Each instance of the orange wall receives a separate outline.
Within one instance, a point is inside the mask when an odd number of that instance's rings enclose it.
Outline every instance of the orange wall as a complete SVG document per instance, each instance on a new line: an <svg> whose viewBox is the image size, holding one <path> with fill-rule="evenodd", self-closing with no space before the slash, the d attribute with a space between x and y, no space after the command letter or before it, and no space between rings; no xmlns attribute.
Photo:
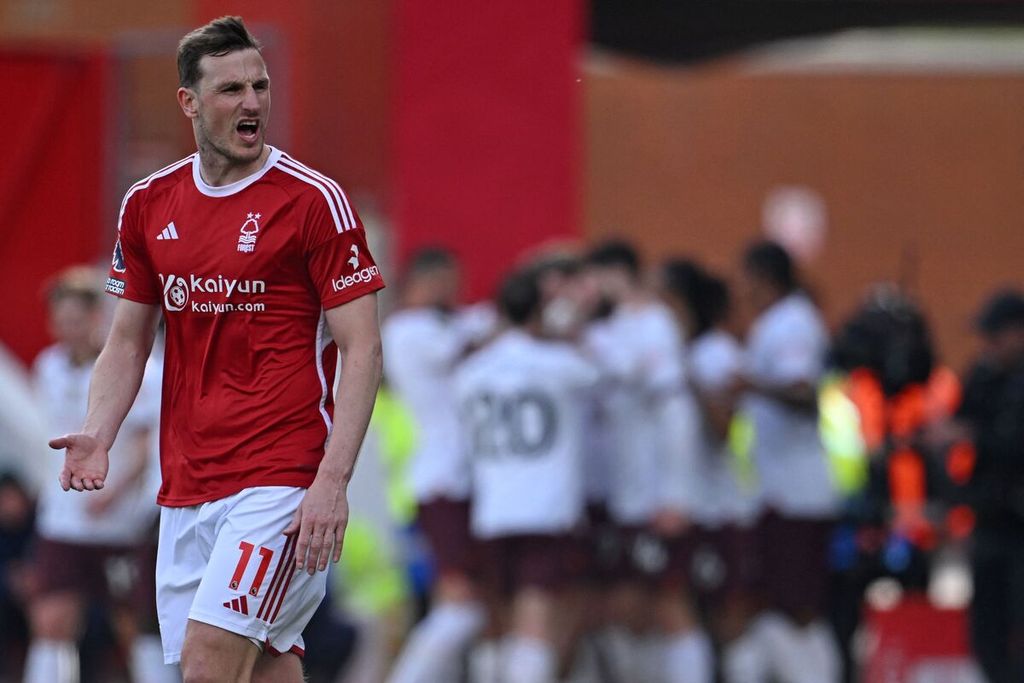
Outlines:
<svg viewBox="0 0 1024 683"><path fill-rule="evenodd" d="M850 311L871 282L909 277L930 313L943 351L951 362L960 366L975 347L967 326L978 302L993 286L1021 282L1021 256L1024 252L1024 195L1022 191L1024 83L1023 75L746 75L727 65L688 70L615 62L590 69L587 104L587 224L590 235L630 234L651 254L682 253L696 255L730 272L743 245L760 232L762 202L769 189L781 184L809 185L825 198L830 216L827 246L808 274L834 324Z"/></svg>

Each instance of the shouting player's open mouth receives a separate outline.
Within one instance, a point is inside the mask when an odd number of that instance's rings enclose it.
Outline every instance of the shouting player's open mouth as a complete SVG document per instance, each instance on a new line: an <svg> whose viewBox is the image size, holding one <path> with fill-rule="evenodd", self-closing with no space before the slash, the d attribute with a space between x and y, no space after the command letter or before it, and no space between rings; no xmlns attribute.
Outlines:
<svg viewBox="0 0 1024 683"><path fill-rule="evenodd" d="M255 143L258 139L260 124L259 119L241 119L236 126L236 131L243 141L249 144Z"/></svg>

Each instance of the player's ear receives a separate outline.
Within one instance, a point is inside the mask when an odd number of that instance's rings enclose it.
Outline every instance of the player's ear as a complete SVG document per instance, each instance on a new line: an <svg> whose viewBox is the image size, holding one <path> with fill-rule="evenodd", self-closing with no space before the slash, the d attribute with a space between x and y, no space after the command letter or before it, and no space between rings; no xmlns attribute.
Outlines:
<svg viewBox="0 0 1024 683"><path fill-rule="evenodd" d="M188 118L193 119L198 116L197 101L197 93L191 88L180 87L177 91L177 96L178 102L183 112Z"/></svg>

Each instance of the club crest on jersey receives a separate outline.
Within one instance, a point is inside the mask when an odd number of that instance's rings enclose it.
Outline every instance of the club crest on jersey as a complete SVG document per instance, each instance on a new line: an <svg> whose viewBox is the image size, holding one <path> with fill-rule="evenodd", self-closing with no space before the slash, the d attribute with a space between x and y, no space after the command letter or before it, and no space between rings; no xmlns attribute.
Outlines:
<svg viewBox="0 0 1024 683"><path fill-rule="evenodd" d="M115 272L122 273L126 272L126 266L120 241L120 238L116 242L112 259L112 267Z"/></svg>
<svg viewBox="0 0 1024 683"><path fill-rule="evenodd" d="M245 221L240 230L240 235L238 240L237 251L244 253L251 253L254 251L259 230L259 224L258 222L261 217L260 213L249 212Z"/></svg>

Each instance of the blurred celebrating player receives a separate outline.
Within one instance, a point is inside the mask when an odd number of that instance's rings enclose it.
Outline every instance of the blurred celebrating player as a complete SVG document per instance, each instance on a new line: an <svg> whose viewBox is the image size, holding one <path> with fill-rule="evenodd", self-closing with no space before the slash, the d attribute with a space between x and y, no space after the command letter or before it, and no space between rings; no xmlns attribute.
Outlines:
<svg viewBox="0 0 1024 683"><path fill-rule="evenodd" d="M54 461L54 477L46 479L41 492L35 552L35 588L29 609L33 636L25 678L26 683L70 683L79 679L76 644L84 629L84 616L90 600L100 598L113 608L113 626L132 654L130 659L133 681L144 683L174 680L172 670L164 665L158 637L139 632L150 628L155 635L155 616L151 594L143 595L154 567L145 564L141 549L148 541L157 516L153 470L157 467L152 435L158 427L159 414L160 368L151 363L147 366L139 396L125 420L118 440L111 450L113 460L104 491L89 498L64 494L55 480L59 465ZM102 273L84 266L62 272L49 292L50 328L57 343L41 352L34 366L35 385L50 429L60 432L78 429L86 414L89 382L103 340Z"/></svg>
<svg viewBox="0 0 1024 683"><path fill-rule="evenodd" d="M454 256L444 249L423 249L412 257L402 290L402 307L387 318L382 330L387 380L414 414L418 428L418 445L411 467L411 480L418 503L418 522L429 543L438 572L430 614L414 628L389 679L393 683L407 683L457 680L462 654L484 625L484 614L477 602L476 589L470 577L474 572L474 550L469 528L470 472L462 442L451 380L456 365L465 355L469 340L455 313L460 278Z"/></svg>
<svg viewBox="0 0 1024 683"><path fill-rule="evenodd" d="M510 328L464 363L456 373L455 387L472 462L473 482L472 530L483 541L488 593L499 601L510 600L508 624L502 624L502 610L495 611L495 625L506 634L501 647L499 679L506 683L552 683L556 676L556 600L566 578L566 550L572 546L570 534L583 517L584 497L581 455L582 419L581 392L597 380L597 372L567 343L542 340L542 299L535 272L527 272L509 277L500 288L499 309Z"/></svg>
<svg viewBox="0 0 1024 683"><path fill-rule="evenodd" d="M791 257L780 245L770 242L752 244L744 256L743 271L747 296L757 315L748 336L745 375L739 386L747 390L742 406L754 425L753 461L758 473L765 510L758 524L760 565L768 611L757 623L750 638L736 644L732 650L733 661L729 663L735 681L765 681L770 672L786 683L834 683L841 675L838 648L824 617L827 606L828 573L827 556L831 527L839 503L818 429L817 394L829 341L823 320L811 300L799 289Z"/></svg>
<svg viewBox="0 0 1024 683"><path fill-rule="evenodd" d="M590 255L590 266L614 312L588 335L587 345L611 384L605 405L610 437L608 504L609 515L620 529L622 550L616 585L610 595L611 618L628 629L612 632L607 640L621 680L633 680L639 667L653 667L645 677L652 678L666 674L672 682L710 683L713 672L713 653L685 593L689 555L687 536L693 493L690 489L692 459L699 454L699 411L685 383L683 341L673 314L642 285L638 254L629 244L614 242L599 245ZM651 633L649 614L653 607L658 633ZM650 657L638 653L645 649L654 649Z"/></svg>
<svg viewBox="0 0 1024 683"><path fill-rule="evenodd" d="M263 142L270 109L270 81L258 44L238 18L226 16L186 35L178 46L179 105L192 124L198 152L134 184L123 200L107 290L120 297L107 343L98 359L89 392L89 409L81 431L53 440L50 446L67 450L60 480L65 490L93 491L106 485L109 449L138 391L159 315L163 312L167 331L161 429L162 506L156 596L166 662L180 662L185 681L301 681L302 631L324 595L327 564L340 556L347 517L346 492L380 378L380 348L375 291L384 285L367 248L363 227L336 183ZM343 357L336 410L331 390L339 348Z"/></svg>

